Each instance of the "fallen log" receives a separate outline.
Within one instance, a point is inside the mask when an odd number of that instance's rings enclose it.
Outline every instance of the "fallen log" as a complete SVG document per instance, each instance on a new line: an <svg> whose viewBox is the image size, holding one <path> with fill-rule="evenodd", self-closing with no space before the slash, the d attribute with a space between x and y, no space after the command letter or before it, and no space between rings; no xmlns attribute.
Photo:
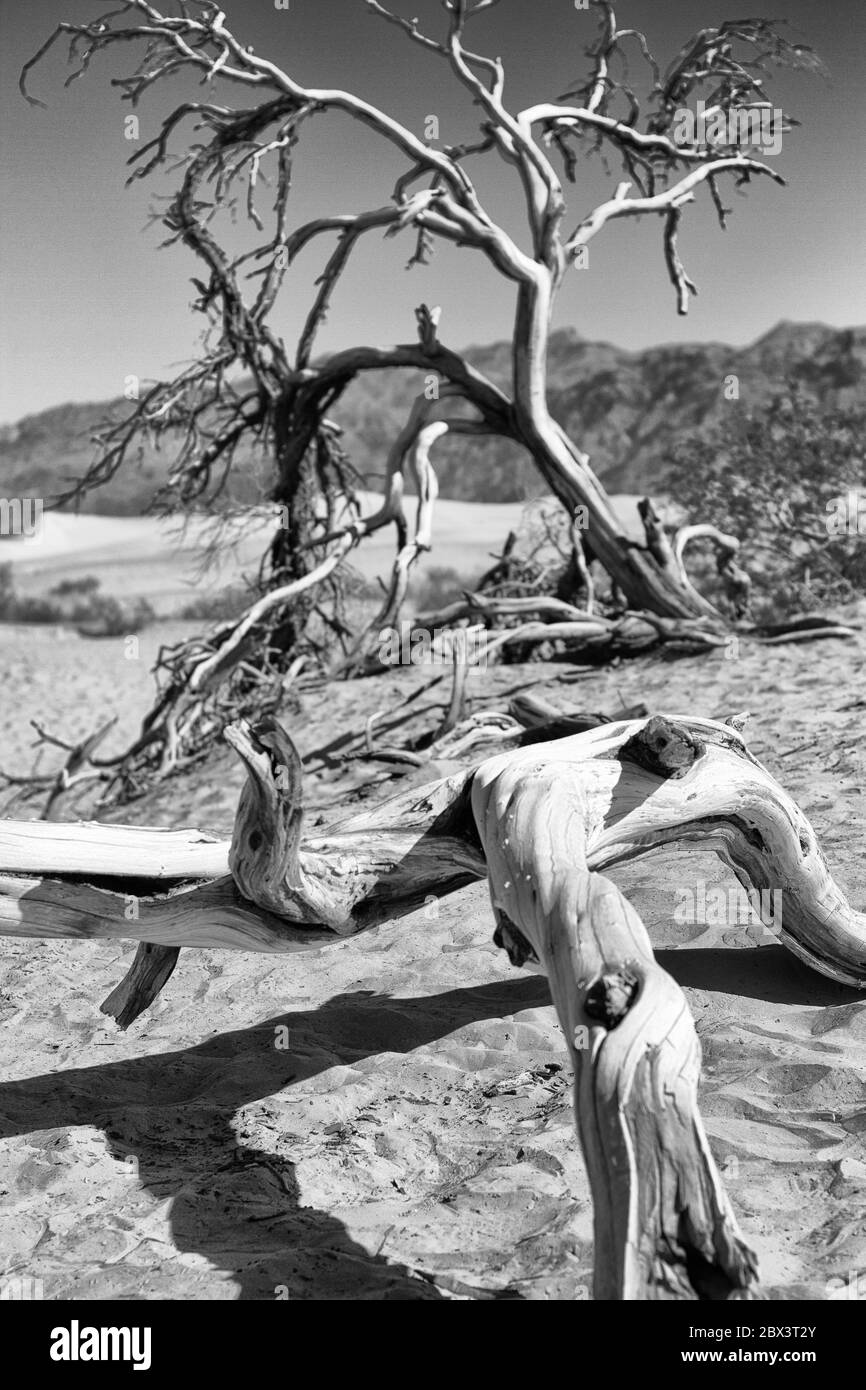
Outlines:
<svg viewBox="0 0 866 1390"><path fill-rule="evenodd" d="M738 618L736 623L713 622L709 616L672 619L648 611L630 610L615 618L578 608L564 600L544 594L502 598L466 591L462 599L440 609L417 614L408 630L446 632L461 623L485 623L487 635L483 642L475 638L472 661L485 663L504 648L559 643L570 660L585 656L598 660L639 655L660 645L698 652L724 647L734 638L770 644L856 637L858 628L834 619L812 616L793 618L779 623L758 625L743 620L748 601L748 576L734 564L736 540L708 525L682 528L674 548L660 531L653 552L662 569L671 574L701 603L705 602L689 582L681 556L686 545L695 538L709 537L719 546L719 568ZM525 619L515 627L496 627L497 620ZM650 522L655 515L651 508L644 521Z"/></svg>
<svg viewBox="0 0 866 1390"><path fill-rule="evenodd" d="M300 760L288 735L275 723L231 726L226 735L248 770L231 845L207 844L206 855L226 855L231 875L187 886L171 863L187 865L196 838L146 842L124 827L79 827L81 858L76 873L71 834L64 843L64 870L59 878L11 876L0 877L0 934L40 937L128 937L143 943L128 975L103 1006L125 1025L153 1001L185 945L281 952L317 948L413 910L431 894L446 895L473 879L488 877L498 940L516 964L532 963L545 971L575 1071L575 1115L593 1192L596 1241L595 1297L617 1299L750 1297L756 1281L756 1261L741 1236L712 1158L696 1104L701 1049L680 987L657 965L641 918L602 871L675 841L714 848L747 888L783 891L782 942L804 962L838 982L866 988L866 913L854 909L834 882L807 819L774 779L748 752L738 722L657 718L617 720L559 740L509 749L447 779L409 790L314 837L303 836ZM80 881L101 835L104 845L124 843L138 871L161 845L159 874L126 880L118 872L111 888ZM31 846L32 862L57 863L57 825L7 823L0 848L21 872Z"/></svg>

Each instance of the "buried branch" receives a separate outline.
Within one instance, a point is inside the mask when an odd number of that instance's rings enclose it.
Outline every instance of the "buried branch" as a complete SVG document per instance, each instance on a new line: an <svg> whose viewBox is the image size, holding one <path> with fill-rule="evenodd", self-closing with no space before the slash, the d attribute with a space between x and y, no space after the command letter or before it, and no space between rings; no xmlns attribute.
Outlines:
<svg viewBox="0 0 866 1390"><path fill-rule="evenodd" d="M651 717L606 723L569 737L509 749L447 779L409 790L312 838L303 834L300 762L293 743L276 722L233 726L227 737L248 768L232 842L196 844L194 835L166 842L159 868L154 870L154 832L113 826L83 828L77 857L75 826L58 848L60 827L26 823L9 828L0 884L0 933L14 936L136 939L142 943L127 977L102 1007L124 1026L153 1001L185 945L281 952L316 948L409 912L431 894L441 896L486 875L497 925L496 938L516 963L536 962L546 974L574 1068L576 1124L589 1171L595 1210L595 1293L606 1299L750 1297L756 1278L756 1260L742 1239L712 1158L696 1103L701 1050L682 990L655 962L648 935L636 911L602 871L675 841L712 847L747 887L783 891L784 921L780 940L806 964L839 982L866 988L866 913L852 908L830 874L810 825L795 803L748 752L736 722ZM98 840L127 850L126 883L119 858L104 854L116 878L80 882ZM206 855L209 875L228 867L231 873L191 887L182 884L195 854ZM543 726L546 709L528 711Z"/></svg>

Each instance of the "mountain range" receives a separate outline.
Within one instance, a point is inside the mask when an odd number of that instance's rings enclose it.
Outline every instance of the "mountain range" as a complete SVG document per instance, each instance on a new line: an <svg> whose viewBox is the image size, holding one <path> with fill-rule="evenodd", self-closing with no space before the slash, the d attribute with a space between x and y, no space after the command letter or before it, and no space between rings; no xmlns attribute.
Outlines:
<svg viewBox="0 0 866 1390"><path fill-rule="evenodd" d="M704 342L667 345L631 352L603 342L589 342L570 329L554 331L549 341L549 399L551 410L575 442L589 453L594 468L610 492L651 492L659 488L672 447L685 438L704 435L736 411L756 410L795 381L827 405L866 405L866 327L838 329L821 324L784 321L746 348ZM0 428L0 496L52 496L85 471L92 457L91 433L107 415L130 409L128 401L59 405ZM349 386L333 416L343 428L346 450L371 488L382 473L386 452L425 381L418 371L391 370L364 375ZM506 440L466 436L443 440L433 456L442 496L472 501L511 502L538 494L544 489L528 454ZM142 515L173 461L168 439L159 451L148 447L109 484L85 497L80 510L96 514ZM239 502L260 500L268 471L251 450L239 452L230 495ZM510 373L509 342L467 348L466 358L507 391Z"/></svg>

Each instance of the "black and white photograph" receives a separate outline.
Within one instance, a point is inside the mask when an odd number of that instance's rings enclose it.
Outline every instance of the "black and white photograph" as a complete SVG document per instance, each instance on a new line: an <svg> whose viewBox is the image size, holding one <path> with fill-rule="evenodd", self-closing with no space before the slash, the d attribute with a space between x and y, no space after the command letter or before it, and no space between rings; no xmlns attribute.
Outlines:
<svg viewBox="0 0 866 1390"><path fill-rule="evenodd" d="M859 0L773 0L763 18L705 0L0 0L0 1301L43 1319L31 1363L53 1376L99 1361L164 1372L157 1305L412 1301L660 1302L685 1305L673 1323L618 1313L613 1335L661 1363L804 1363L827 1375L866 1298L866 207L863 175L866 14ZM302 1329L285 1308L274 1335Z"/></svg>

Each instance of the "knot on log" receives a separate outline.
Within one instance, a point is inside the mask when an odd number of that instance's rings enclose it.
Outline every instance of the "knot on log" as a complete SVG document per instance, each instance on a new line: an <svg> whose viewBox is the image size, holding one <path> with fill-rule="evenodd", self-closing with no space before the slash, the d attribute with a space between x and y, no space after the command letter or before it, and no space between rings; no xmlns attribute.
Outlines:
<svg viewBox="0 0 866 1390"><path fill-rule="evenodd" d="M538 962L538 957L534 948L512 920L500 910L496 910L497 925L494 933L493 940L496 946L506 951L510 964L518 968L522 967L527 961Z"/></svg>
<svg viewBox="0 0 866 1390"><path fill-rule="evenodd" d="M640 983L638 975L626 965L617 970L602 976L589 989L584 1000L584 1012L591 1018L600 1023L608 1030L615 1028L623 1019L635 1000Z"/></svg>
<svg viewBox="0 0 866 1390"><path fill-rule="evenodd" d="M751 717L750 712L746 711L741 711L726 718L724 722L726 726L730 727L738 732L743 732L747 725Z"/></svg>
<svg viewBox="0 0 866 1390"><path fill-rule="evenodd" d="M705 743L683 726L660 716L653 716L647 721L646 725L623 744L619 752L619 761L632 761L649 771L666 778L683 777L695 761L705 753Z"/></svg>
<svg viewBox="0 0 866 1390"><path fill-rule="evenodd" d="M313 904L307 901L300 859L300 844L303 818L302 803L302 767L300 757L288 733L271 717L252 727L244 719L224 729L224 738L245 763L248 775L240 797L229 858L230 871L242 895L259 906L293 920L318 921Z"/></svg>

